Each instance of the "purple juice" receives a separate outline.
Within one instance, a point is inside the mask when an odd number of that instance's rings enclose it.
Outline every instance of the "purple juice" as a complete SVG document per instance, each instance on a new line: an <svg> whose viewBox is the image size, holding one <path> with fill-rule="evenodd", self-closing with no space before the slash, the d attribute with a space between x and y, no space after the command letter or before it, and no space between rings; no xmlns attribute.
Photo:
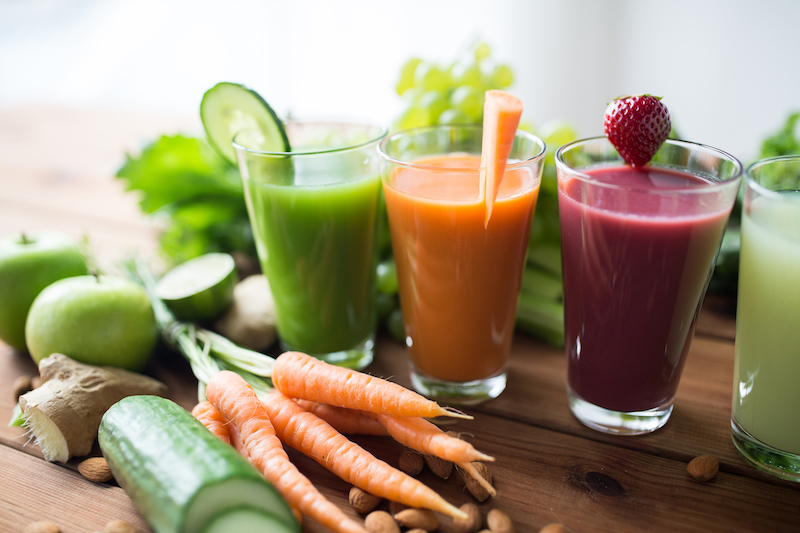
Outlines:
<svg viewBox="0 0 800 533"><path fill-rule="evenodd" d="M612 411L629 412L645 411L670 404L675 394L694 331L697 316L731 207L729 202L720 200L718 206L709 207L708 181L684 172L653 168L635 169L629 166L587 168L581 171L592 179L570 178L559 182L559 206L561 219L568 384L573 394L590 403Z"/></svg>

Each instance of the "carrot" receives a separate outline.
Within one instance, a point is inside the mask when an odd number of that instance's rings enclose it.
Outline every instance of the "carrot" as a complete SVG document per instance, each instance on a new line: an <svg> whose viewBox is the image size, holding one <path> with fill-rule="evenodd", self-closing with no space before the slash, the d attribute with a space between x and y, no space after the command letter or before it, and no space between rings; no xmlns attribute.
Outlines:
<svg viewBox="0 0 800 533"><path fill-rule="evenodd" d="M483 486L492 497L496 496L496 490L475 468L471 461L494 461L494 457L479 452L469 443L461 439L448 435L437 426L420 417L402 417L351 410L303 400L294 400L304 409L318 416L342 433L355 434L384 435L388 432L396 441L405 446L421 453L435 456L455 463Z"/></svg>
<svg viewBox="0 0 800 533"><path fill-rule="evenodd" d="M485 94L481 159L481 190L484 195L486 209L485 226L487 226L500 185L515 136L522 112L522 103L518 98L505 91L495 90L488 90Z"/></svg>
<svg viewBox="0 0 800 533"><path fill-rule="evenodd" d="M426 398L397 384L353 370L332 365L300 352L285 352L276 359L272 371L272 379L274 387L287 396L342 407L365 411L402 416L421 416L426 417L447 416L470 419L471 417L449 407L441 407L437 403Z"/></svg>
<svg viewBox="0 0 800 533"><path fill-rule="evenodd" d="M365 435L386 436L388 433L387 429L377 420L360 411L299 399L295 399L295 402L307 411L324 420L340 433Z"/></svg>
<svg viewBox="0 0 800 533"><path fill-rule="evenodd" d="M276 488L290 504L318 521L325 526L339 533L366 533L365 529L359 524L345 515L343 511L324 497L308 479L300 473L290 461L263 406L250 386L238 374L228 371L222 371L213 376L207 386L206 394L208 398L227 420L232 421L237 427L251 461Z"/></svg>
<svg viewBox="0 0 800 533"><path fill-rule="evenodd" d="M276 433L283 442L308 456L347 482L369 493L417 508L425 508L455 517L466 518L466 513L447 502L437 493L419 481L385 463L345 437L326 422L303 408L286 396L276 390L260 397L261 401L274 425Z"/></svg>
<svg viewBox="0 0 800 533"><path fill-rule="evenodd" d="M226 443L231 445L231 437L227 426L227 422L222 415L210 401L204 401L199 403L192 409L191 414L216 436Z"/></svg>
<svg viewBox="0 0 800 533"><path fill-rule="evenodd" d="M228 427L230 438L230 442L233 447L246 459L252 463L248 452L242 440L240 432L238 428L235 424L230 424Z"/></svg>

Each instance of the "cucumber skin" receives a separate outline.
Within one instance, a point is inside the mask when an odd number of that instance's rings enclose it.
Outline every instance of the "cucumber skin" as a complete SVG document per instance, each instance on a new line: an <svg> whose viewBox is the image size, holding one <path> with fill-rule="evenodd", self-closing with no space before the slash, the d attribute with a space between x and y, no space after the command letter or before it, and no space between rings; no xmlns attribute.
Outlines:
<svg viewBox="0 0 800 533"><path fill-rule="evenodd" d="M280 513L291 518L286 528L300 531L289 507L274 487L232 447L215 436L187 411L170 400L156 396L139 395L127 397L113 405L104 415L98 433L100 448L115 478L131 499L137 509L157 533L176 533L185 531L188 508L195 496L205 487L229 480L239 479L264 484L284 507Z"/></svg>
<svg viewBox="0 0 800 533"><path fill-rule="evenodd" d="M237 89L247 93L257 102L261 105L274 123L283 143L283 152L291 152L289 140L282 122L277 114L258 92L243 85L238 83L226 82L219 82L205 93L201 101L200 110L201 120L206 130L206 138L208 143L226 161L234 167L238 167L238 163L235 158L231 158L228 152L228 146L222 147L218 142L218 137L209 131L204 118L209 108L220 105L213 100L216 99L216 93L220 92L228 88Z"/></svg>

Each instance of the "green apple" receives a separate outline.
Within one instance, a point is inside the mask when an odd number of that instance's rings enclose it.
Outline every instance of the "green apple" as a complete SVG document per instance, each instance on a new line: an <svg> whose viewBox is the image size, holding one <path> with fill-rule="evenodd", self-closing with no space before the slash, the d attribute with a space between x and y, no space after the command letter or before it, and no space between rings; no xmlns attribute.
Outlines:
<svg viewBox="0 0 800 533"><path fill-rule="evenodd" d="M43 231L38 233L10 235L0 239L0 339L19 351L25 351L25 324L29 309L35 297L47 286L56 281L68 277L88 274L86 259L75 242L65 234L53 231Z"/></svg>
<svg viewBox="0 0 800 533"><path fill-rule="evenodd" d="M121 277L88 275L62 279L46 287L36 298L31 306L26 325L26 341L31 355L36 363L53 353L61 353L86 364L113 366L135 371L141 371L150 358L157 341L157 325L152 305L145 290L133 281Z"/></svg>

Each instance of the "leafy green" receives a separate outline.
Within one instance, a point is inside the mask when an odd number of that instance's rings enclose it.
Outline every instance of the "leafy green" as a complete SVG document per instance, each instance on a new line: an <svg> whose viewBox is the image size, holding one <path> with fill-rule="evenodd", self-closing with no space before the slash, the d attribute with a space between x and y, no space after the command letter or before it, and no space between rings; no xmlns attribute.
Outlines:
<svg viewBox="0 0 800 533"><path fill-rule="evenodd" d="M740 189L724 235L709 288L709 292L736 294L738 289L739 258L740 244L740 223L743 199L744 185ZM797 125L800 118L800 112L796 112L789 115L783 127L763 140L760 149L758 160L787 155L800 154L800 138L798 138ZM776 181L787 180L796 180L797 172L793 171L785 174L770 176L764 178Z"/></svg>
<svg viewBox="0 0 800 533"><path fill-rule="evenodd" d="M126 160L115 176L126 182L126 189L141 192L140 207L144 213L152 215L165 225L160 238L161 252L175 265L204 253L215 252L239 252L254 258L256 254L245 203L240 173L223 159L202 139L181 135L169 136L165 135L149 143L138 156L126 155Z"/></svg>
<svg viewBox="0 0 800 533"><path fill-rule="evenodd" d="M786 155L800 154L800 140L797 135L796 128L797 123L800 118L800 112L796 112L789 115L782 129L764 140L762 144L759 159L781 156Z"/></svg>

